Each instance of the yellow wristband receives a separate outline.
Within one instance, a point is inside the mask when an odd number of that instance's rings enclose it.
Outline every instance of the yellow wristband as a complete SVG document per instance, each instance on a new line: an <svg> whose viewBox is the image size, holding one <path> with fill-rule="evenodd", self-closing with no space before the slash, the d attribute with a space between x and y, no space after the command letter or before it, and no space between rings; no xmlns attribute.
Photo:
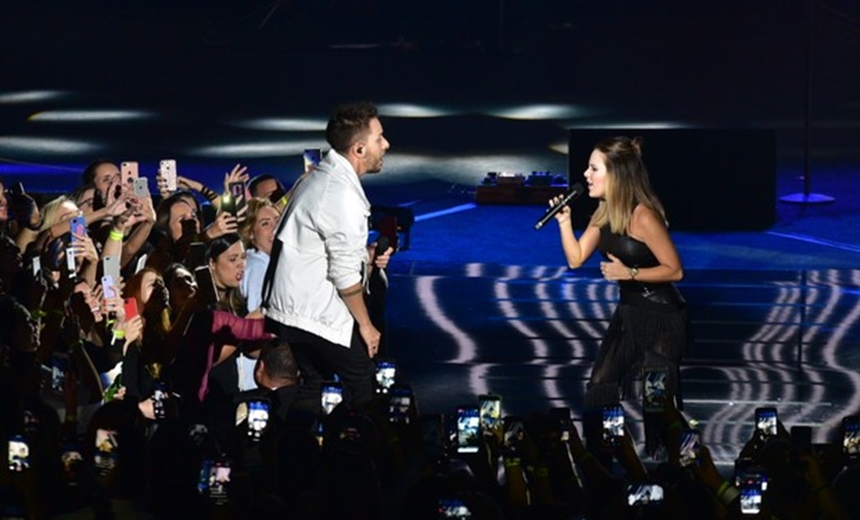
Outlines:
<svg viewBox="0 0 860 520"><path fill-rule="evenodd" d="M109 240L122 242L124 238L124 233L112 229L109 234Z"/></svg>
<svg viewBox="0 0 860 520"><path fill-rule="evenodd" d="M718 489L716 493L715 494L716 499L720 499L724 492L729 488L730 484L728 481L724 481Z"/></svg>

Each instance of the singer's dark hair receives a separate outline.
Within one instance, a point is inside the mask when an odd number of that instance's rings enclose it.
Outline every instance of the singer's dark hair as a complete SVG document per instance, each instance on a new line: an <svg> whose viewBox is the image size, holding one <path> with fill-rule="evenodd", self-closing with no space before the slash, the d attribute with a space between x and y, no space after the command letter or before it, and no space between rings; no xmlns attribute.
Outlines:
<svg viewBox="0 0 860 520"><path fill-rule="evenodd" d="M665 210L652 188L646 168L642 160L642 151L643 141L641 137L632 137L618 136L599 141L594 148L605 156L607 173L605 184L605 196L592 218L592 224L599 228L608 223L612 232L617 234L626 235L629 229L630 220L637 205L641 204L658 214L666 222Z"/></svg>
<svg viewBox="0 0 860 520"><path fill-rule="evenodd" d="M374 104L367 102L361 102L337 106L332 112L326 128L326 139L333 149L344 156L351 146L366 136L370 130L370 123L372 119L378 118L378 111Z"/></svg>

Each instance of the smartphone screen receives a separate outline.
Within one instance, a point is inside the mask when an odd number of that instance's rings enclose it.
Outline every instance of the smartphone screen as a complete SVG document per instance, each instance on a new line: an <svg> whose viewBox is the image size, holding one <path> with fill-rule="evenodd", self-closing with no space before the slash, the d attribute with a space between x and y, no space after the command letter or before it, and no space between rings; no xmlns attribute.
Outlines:
<svg viewBox="0 0 860 520"><path fill-rule="evenodd" d="M171 193L177 191L177 169L176 160L170 159L164 159L159 161L159 173L165 181L166 189Z"/></svg>
<svg viewBox="0 0 860 520"><path fill-rule="evenodd" d="M393 385L388 393L389 399L389 421L393 423L406 424L410 424L410 408L412 404L413 395L410 387L406 385Z"/></svg>
<svg viewBox="0 0 860 520"><path fill-rule="evenodd" d="M860 459L860 416L848 416L842 419L843 441L843 452L848 458L853 460Z"/></svg>
<svg viewBox="0 0 860 520"><path fill-rule="evenodd" d="M667 373L665 369L659 368L645 368L643 380L643 409L647 412L659 412L663 410L667 401L666 386Z"/></svg>
<svg viewBox="0 0 860 520"><path fill-rule="evenodd" d="M762 495L763 491L761 474L748 472L741 478L740 489L740 506L742 514L758 514L761 510Z"/></svg>
<svg viewBox="0 0 860 520"><path fill-rule="evenodd" d="M331 413L337 405L341 403L343 399L343 388L341 383L336 381L326 381L322 383L321 390L321 404L323 412L327 415Z"/></svg>
<svg viewBox="0 0 860 520"><path fill-rule="evenodd" d="M68 354L59 352L54 352L51 357L51 389L58 394L62 394L64 388L69 361Z"/></svg>
<svg viewBox="0 0 860 520"><path fill-rule="evenodd" d="M776 409L772 407L760 407L755 410L756 431L763 439L777 434L777 423L778 419Z"/></svg>
<svg viewBox="0 0 860 520"><path fill-rule="evenodd" d="M479 395L479 407L480 429L484 435L496 435L501 439L502 428L501 399L500 395L490 394Z"/></svg>
<svg viewBox="0 0 860 520"><path fill-rule="evenodd" d="M645 506L662 504L664 496L664 491L661 485L652 483L632 483L627 485L627 502L628 506Z"/></svg>
<svg viewBox="0 0 860 520"><path fill-rule="evenodd" d="M215 304L218 300L217 292L213 276L208 265L197 266L194 272L196 281L198 286L198 290L206 303L211 304Z"/></svg>
<svg viewBox="0 0 860 520"><path fill-rule="evenodd" d="M31 259L31 271L34 278L39 276L41 272L41 257L37 256L33 256Z"/></svg>
<svg viewBox="0 0 860 520"><path fill-rule="evenodd" d="M478 407L472 406L460 406L457 410L457 449L458 453L475 453L479 451L480 443L480 420Z"/></svg>
<svg viewBox="0 0 860 520"><path fill-rule="evenodd" d="M376 392L380 394L384 394L388 392L390 388L394 385L396 376L396 364L394 360L390 359L376 359L376 372L375 376L376 380Z"/></svg>
<svg viewBox="0 0 860 520"><path fill-rule="evenodd" d="M472 518L472 514L461 498L442 498L438 500L438 510L440 519L455 519L462 520Z"/></svg>
<svg viewBox="0 0 860 520"><path fill-rule="evenodd" d="M609 446L617 445L619 441L624 435L624 412L621 404L604 405L602 419L602 437L605 444Z"/></svg>
<svg viewBox="0 0 860 520"><path fill-rule="evenodd" d="M61 460L63 475L63 477L70 486L74 486L78 484L75 477L75 465L84 460L79 446L76 442L68 442L63 444L61 454Z"/></svg>
<svg viewBox="0 0 860 520"><path fill-rule="evenodd" d="M679 444L679 462L682 467L686 467L697 464L701 440L700 431L693 429L686 429L681 432Z"/></svg>
<svg viewBox="0 0 860 520"><path fill-rule="evenodd" d="M225 459L221 459L212 462L208 467L209 472L207 485L209 498L217 505L223 505L229 502L229 487L231 480L231 467L230 462Z"/></svg>
<svg viewBox="0 0 860 520"><path fill-rule="evenodd" d="M253 399L248 401L247 436L254 441L259 441L267 425L269 418L269 412L270 404L267 398L261 398L259 399Z"/></svg>
<svg viewBox="0 0 860 520"><path fill-rule="evenodd" d="M95 443L94 464L96 468L101 475L105 475L114 469L117 463L118 453L118 436L116 430L98 429L96 431Z"/></svg>
<svg viewBox="0 0 860 520"><path fill-rule="evenodd" d="M321 149L315 148L313 149L305 149L303 153L303 160L304 172L308 172L318 166L321 161L321 155L322 157Z"/></svg>
<svg viewBox="0 0 860 520"><path fill-rule="evenodd" d="M153 413L156 420L162 420L166 418L166 403L168 399L168 393L163 383L158 382L155 386L152 397L153 403Z"/></svg>
<svg viewBox="0 0 860 520"><path fill-rule="evenodd" d="M566 407L555 407L550 409L550 415L560 434L560 440L564 442L568 441L570 437L570 432L572 427L572 422L570 408Z"/></svg>
<svg viewBox="0 0 860 520"><path fill-rule="evenodd" d="M23 435L13 435L8 439L7 454L7 461L10 471L15 472L20 472L30 467L30 459L29 446Z"/></svg>
<svg viewBox="0 0 860 520"><path fill-rule="evenodd" d="M525 433L523 420L518 417L506 416L503 421L504 434L503 435L503 443L506 456L514 455L519 451L520 444L524 437Z"/></svg>
<svg viewBox="0 0 860 520"><path fill-rule="evenodd" d="M65 257L67 274L68 278L74 278L77 272L77 266L74 247L66 247L65 250Z"/></svg>

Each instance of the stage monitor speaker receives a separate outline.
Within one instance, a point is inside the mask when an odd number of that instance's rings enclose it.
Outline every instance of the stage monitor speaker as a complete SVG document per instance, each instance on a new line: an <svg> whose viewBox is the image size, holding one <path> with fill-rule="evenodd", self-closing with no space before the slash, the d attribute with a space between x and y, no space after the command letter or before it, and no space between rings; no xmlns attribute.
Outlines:
<svg viewBox="0 0 860 520"><path fill-rule="evenodd" d="M569 130L569 183L582 182L588 159L596 143L606 138L621 135L643 137L643 160L648 170L652 186L663 204L672 230L705 231L755 231L769 229L776 221L776 164L774 131L758 129L639 129L635 128L613 129L574 129ZM573 204L575 225L581 229L596 207L596 201L583 198Z"/></svg>

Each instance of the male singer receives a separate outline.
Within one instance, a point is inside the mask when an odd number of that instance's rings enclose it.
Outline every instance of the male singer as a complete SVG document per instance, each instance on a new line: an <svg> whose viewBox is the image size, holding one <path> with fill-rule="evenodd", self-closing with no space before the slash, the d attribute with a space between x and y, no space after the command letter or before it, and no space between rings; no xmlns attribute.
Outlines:
<svg viewBox="0 0 860 520"><path fill-rule="evenodd" d="M345 399L357 405L371 402L374 393L375 364L373 360L380 342L380 333L371 322L365 302L365 283L369 265L385 268L392 252L390 247L379 256L367 244L370 206L360 181L364 175L380 172L389 143L384 136L376 107L368 102L339 106L332 113L326 128L326 139L332 148L317 168L297 182L279 225L263 290L264 308L268 330L290 342L303 380L299 398L319 401L321 381L337 375L344 385Z"/></svg>

